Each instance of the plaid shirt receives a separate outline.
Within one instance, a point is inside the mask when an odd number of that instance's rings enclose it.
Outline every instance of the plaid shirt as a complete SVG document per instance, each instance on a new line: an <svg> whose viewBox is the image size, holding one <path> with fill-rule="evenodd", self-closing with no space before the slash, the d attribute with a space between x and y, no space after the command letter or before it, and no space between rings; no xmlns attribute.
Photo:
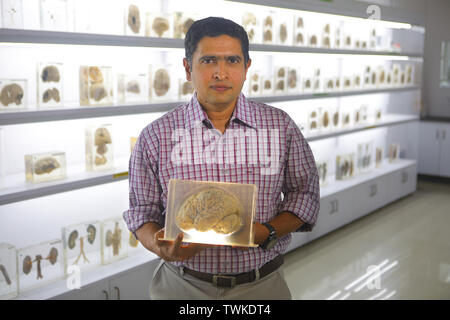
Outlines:
<svg viewBox="0 0 450 320"><path fill-rule="evenodd" d="M298 231L310 231L317 221L319 209L319 180L314 158L309 145L294 122L284 111L268 105L247 100L241 92L228 126L223 135L215 129L194 94L190 102L167 113L143 129L133 150L129 164L129 198L130 208L124 212L123 216L130 230L134 232L147 222L155 222L164 227L169 178L192 180L215 181L256 184L258 188L258 197L255 220L261 223L269 221L281 212L288 211L296 215L305 223ZM251 248L247 250L234 249L230 246L208 248L188 260L173 263L201 272L228 274L246 272L260 267L285 251L291 239L290 234L279 239L278 243L271 249ZM232 148L223 153L218 152L220 144L225 145L235 140L236 133L257 136L257 142L246 139L239 139ZM184 153L179 150L191 150Z"/></svg>

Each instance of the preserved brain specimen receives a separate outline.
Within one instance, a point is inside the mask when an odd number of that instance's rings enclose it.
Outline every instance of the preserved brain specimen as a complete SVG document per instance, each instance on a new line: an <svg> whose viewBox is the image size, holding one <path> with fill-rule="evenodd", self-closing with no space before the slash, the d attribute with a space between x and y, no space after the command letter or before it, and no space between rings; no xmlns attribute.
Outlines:
<svg viewBox="0 0 450 320"><path fill-rule="evenodd" d="M54 265L56 263L58 255L58 250L56 248L52 247L49 253L49 254L46 259L49 260L52 265Z"/></svg>
<svg viewBox="0 0 450 320"><path fill-rule="evenodd" d="M128 25L134 33L139 33L140 27L141 25L139 8L138 7L134 5L130 5L129 7L128 14Z"/></svg>
<svg viewBox="0 0 450 320"><path fill-rule="evenodd" d="M106 163L108 158L104 157L108 150L107 145L108 144L112 143L111 137L109 132L106 128L100 127L102 128L98 128L95 132L95 146L97 146L97 152L100 156L96 155L95 160L95 164L98 165L102 165Z"/></svg>
<svg viewBox="0 0 450 320"><path fill-rule="evenodd" d="M160 37L164 34L164 32L168 30L169 28L169 23L167 19L159 17L158 17L154 19L152 26L153 31Z"/></svg>
<svg viewBox="0 0 450 320"><path fill-rule="evenodd" d="M264 89L268 90L272 88L270 80L265 80L264 83Z"/></svg>
<svg viewBox="0 0 450 320"><path fill-rule="evenodd" d="M58 89L57 88L53 88L51 89L47 89L43 94L42 101L45 103L49 102L51 99L55 100L56 102L60 102L60 94Z"/></svg>
<svg viewBox="0 0 450 320"><path fill-rule="evenodd" d="M191 82L189 81L187 81L183 83L182 89L182 93L183 95L192 94L194 92L194 88Z"/></svg>
<svg viewBox="0 0 450 320"><path fill-rule="evenodd" d="M60 74L58 68L54 66L48 66L44 68L41 75L41 78L43 82L59 82L60 80Z"/></svg>
<svg viewBox="0 0 450 320"><path fill-rule="evenodd" d="M238 199L232 195L218 188L208 188L208 189L198 192L185 200L176 216L176 222L179 227L184 230L195 229L202 232L212 230L218 233L225 234L229 234L239 230L243 224L242 214L243 216L243 209Z"/></svg>
<svg viewBox="0 0 450 320"><path fill-rule="evenodd" d="M88 73L89 76L89 80L94 83L103 82L103 76L102 72L100 68L96 66L91 66L93 67L89 67Z"/></svg>
<svg viewBox="0 0 450 320"><path fill-rule="evenodd" d="M60 167L60 165L56 159L51 157L45 157L36 162L34 172L39 175L46 173L50 173L54 170Z"/></svg>
<svg viewBox="0 0 450 320"><path fill-rule="evenodd" d="M90 98L96 100L94 101L99 101L103 99L103 98L107 96L107 92L103 84L99 83L94 83L89 89L90 94Z"/></svg>
<svg viewBox="0 0 450 320"><path fill-rule="evenodd" d="M13 84L6 85L2 90L0 94L0 101L4 106L8 106L9 104L14 103L19 106L22 102L22 99L24 95L24 92L22 88L18 85L13 83Z"/></svg>
<svg viewBox="0 0 450 320"><path fill-rule="evenodd" d="M127 92L130 92L138 94L140 93L140 87L138 81L133 80L127 83Z"/></svg>
<svg viewBox="0 0 450 320"><path fill-rule="evenodd" d="M157 96L163 96L169 91L170 87L170 77L168 72L164 69L158 69L155 74L153 83L153 87Z"/></svg>

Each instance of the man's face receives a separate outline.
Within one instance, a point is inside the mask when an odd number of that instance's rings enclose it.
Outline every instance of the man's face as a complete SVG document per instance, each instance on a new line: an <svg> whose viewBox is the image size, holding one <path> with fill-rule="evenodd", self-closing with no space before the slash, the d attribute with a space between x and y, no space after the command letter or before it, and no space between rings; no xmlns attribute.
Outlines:
<svg viewBox="0 0 450 320"><path fill-rule="evenodd" d="M191 67L185 58L184 61L187 80L192 81L199 101L205 108L216 111L223 110L232 105L234 106L243 86L246 77L247 71L251 63L250 59L245 66L245 63L240 40L226 35L222 35L217 37L205 37L200 40L194 53Z"/></svg>

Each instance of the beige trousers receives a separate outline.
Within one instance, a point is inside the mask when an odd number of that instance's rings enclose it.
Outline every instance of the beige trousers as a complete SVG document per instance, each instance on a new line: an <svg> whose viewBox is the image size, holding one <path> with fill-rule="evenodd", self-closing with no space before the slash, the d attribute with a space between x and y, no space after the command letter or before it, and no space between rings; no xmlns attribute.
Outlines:
<svg viewBox="0 0 450 320"><path fill-rule="evenodd" d="M234 288L216 288L210 283L198 279L192 276L186 274L182 274L181 268L175 266L162 260L155 270L150 287L150 298L153 300L292 300L290 291L285 281L283 273L281 269L275 271L263 278L253 282L235 286Z"/></svg>

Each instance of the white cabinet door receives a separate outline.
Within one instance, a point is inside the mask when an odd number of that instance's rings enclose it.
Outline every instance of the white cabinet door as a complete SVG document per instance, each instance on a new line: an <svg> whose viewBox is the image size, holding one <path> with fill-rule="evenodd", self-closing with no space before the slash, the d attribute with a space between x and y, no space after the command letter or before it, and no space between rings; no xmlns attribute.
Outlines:
<svg viewBox="0 0 450 320"><path fill-rule="evenodd" d="M286 252L292 251L293 250L309 242L309 238L310 232L296 232L292 233L292 239L286 250Z"/></svg>
<svg viewBox="0 0 450 320"><path fill-rule="evenodd" d="M84 286L79 289L75 289L71 291L61 295L52 298L52 300L110 300L111 298L109 287L109 280L103 280L87 286Z"/></svg>
<svg viewBox="0 0 450 320"><path fill-rule="evenodd" d="M401 171L401 177L403 196L410 194L415 192L417 188L417 165L415 164L406 168Z"/></svg>
<svg viewBox="0 0 450 320"><path fill-rule="evenodd" d="M366 182L354 188L353 189L353 206L352 210L354 214L355 219L362 217L385 205L387 200L387 190L386 186L389 182L389 177L385 175Z"/></svg>
<svg viewBox="0 0 450 320"><path fill-rule="evenodd" d="M442 134L441 129L441 124L434 122L425 122L420 122L419 147L419 166L418 171L422 174L436 175L440 175L440 167L439 163L440 157L440 141Z"/></svg>
<svg viewBox="0 0 450 320"><path fill-rule="evenodd" d="M352 194L350 189L320 199L320 210L318 220L315 227L310 234L310 240L316 239L348 223L353 220L352 203Z"/></svg>
<svg viewBox="0 0 450 320"><path fill-rule="evenodd" d="M440 137L441 141L440 148L440 174L441 176L450 177L450 124L443 124L441 127L441 133Z"/></svg>
<svg viewBox="0 0 450 320"><path fill-rule="evenodd" d="M153 272L159 262L159 258L144 265L126 272L123 274L110 280L110 291L112 300L146 300L150 299L149 294L149 287L151 283Z"/></svg>

